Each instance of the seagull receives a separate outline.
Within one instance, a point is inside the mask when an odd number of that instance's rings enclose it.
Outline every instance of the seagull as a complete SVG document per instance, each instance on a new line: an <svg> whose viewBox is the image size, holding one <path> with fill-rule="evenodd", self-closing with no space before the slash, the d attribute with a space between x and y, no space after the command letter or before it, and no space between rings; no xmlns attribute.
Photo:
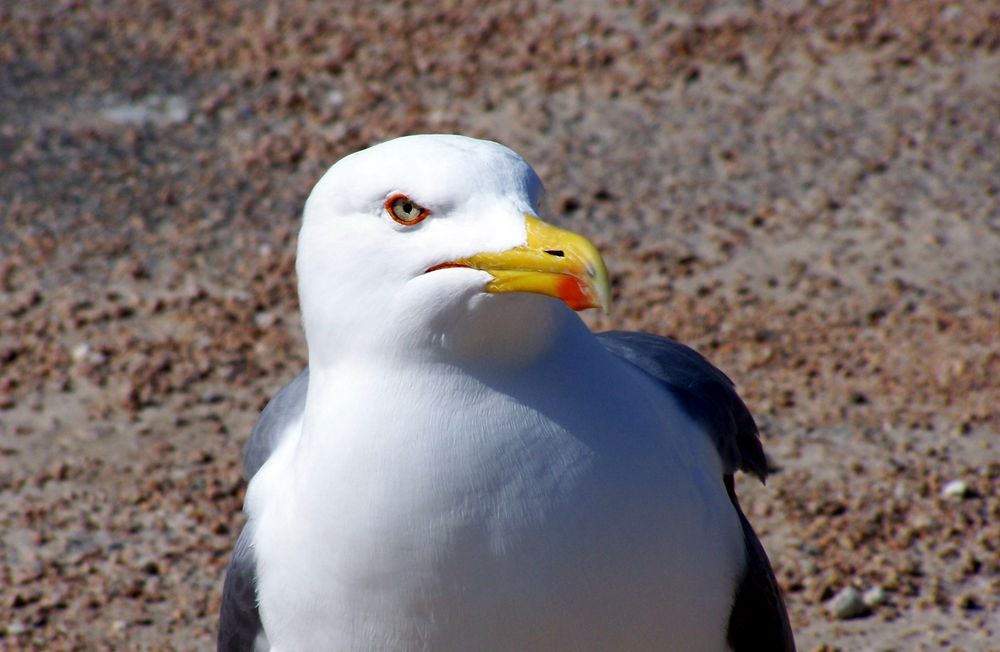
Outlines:
<svg viewBox="0 0 1000 652"><path fill-rule="evenodd" d="M591 333L575 311L609 307L611 291L605 264L589 240L541 220L542 182L525 160L502 144L453 135L418 135L387 141L343 158L321 178L306 201L295 263L309 366L269 401L252 431L245 458L247 522L236 544L223 587L218 650L304 651L794 650L791 628L772 568L734 493L734 475L739 469L764 479L769 469L753 418L728 377L692 349L664 336L633 332Z"/></svg>

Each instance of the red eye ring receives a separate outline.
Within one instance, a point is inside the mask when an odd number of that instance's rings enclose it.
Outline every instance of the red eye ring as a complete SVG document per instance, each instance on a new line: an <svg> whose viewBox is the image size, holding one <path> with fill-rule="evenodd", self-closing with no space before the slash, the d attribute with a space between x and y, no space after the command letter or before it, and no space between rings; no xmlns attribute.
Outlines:
<svg viewBox="0 0 1000 652"><path fill-rule="evenodd" d="M385 210L394 221L405 226L412 226L420 222L430 214L430 210L415 202L407 196L400 193L391 196L385 201L384 206Z"/></svg>

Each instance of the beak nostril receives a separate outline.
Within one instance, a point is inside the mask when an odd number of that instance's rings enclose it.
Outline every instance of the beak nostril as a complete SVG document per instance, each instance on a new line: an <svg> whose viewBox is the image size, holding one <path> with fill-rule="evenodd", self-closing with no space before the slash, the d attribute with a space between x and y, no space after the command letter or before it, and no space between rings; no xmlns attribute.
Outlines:
<svg viewBox="0 0 1000 652"><path fill-rule="evenodd" d="M562 250L558 250L555 249L551 250L545 250L545 253L556 257L565 257L564 251Z"/></svg>

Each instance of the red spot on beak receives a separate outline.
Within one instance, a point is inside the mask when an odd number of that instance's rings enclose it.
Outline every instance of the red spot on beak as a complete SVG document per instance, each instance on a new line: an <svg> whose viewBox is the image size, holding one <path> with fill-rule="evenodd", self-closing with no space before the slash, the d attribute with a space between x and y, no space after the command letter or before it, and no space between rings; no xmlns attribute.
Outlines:
<svg viewBox="0 0 1000 652"><path fill-rule="evenodd" d="M583 310L594 306L593 300L587 293L586 287L579 279L569 276L562 276L559 281L557 287L558 297L569 306L572 310Z"/></svg>

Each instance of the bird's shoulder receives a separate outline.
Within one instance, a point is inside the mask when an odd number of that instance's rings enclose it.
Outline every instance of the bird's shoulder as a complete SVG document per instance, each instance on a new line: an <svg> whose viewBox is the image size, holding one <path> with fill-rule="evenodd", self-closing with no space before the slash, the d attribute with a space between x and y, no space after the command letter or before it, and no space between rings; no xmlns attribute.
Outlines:
<svg viewBox="0 0 1000 652"><path fill-rule="evenodd" d="M701 424L717 449L727 474L742 469L764 480L768 471L767 460L760 442L757 425L749 410L736 391L731 380L697 351L668 337L639 332L610 331L596 334L597 338L609 352L638 368L661 383L665 389L672 393L689 416Z"/></svg>
<svg viewBox="0 0 1000 652"><path fill-rule="evenodd" d="M252 430L246 447L243 466L244 476L247 480L251 479L279 445L301 422L305 409L305 403L309 380L309 370L307 366L291 381L282 388L267 404L259 416Z"/></svg>
<svg viewBox="0 0 1000 652"><path fill-rule="evenodd" d="M749 410L737 393L731 380L697 351L670 338L644 333L618 331L596 334L608 351L635 366L661 383L665 389L673 394L689 416L701 423L715 445L724 465L723 482L741 524L745 549L745 566L735 588L733 606L728 625L727 640L733 650L754 650L759 649L795 651L794 640L779 587L764 549L741 509L735 492L733 473L738 469L752 473L763 480L768 472L768 462L760 442L757 426Z"/></svg>

